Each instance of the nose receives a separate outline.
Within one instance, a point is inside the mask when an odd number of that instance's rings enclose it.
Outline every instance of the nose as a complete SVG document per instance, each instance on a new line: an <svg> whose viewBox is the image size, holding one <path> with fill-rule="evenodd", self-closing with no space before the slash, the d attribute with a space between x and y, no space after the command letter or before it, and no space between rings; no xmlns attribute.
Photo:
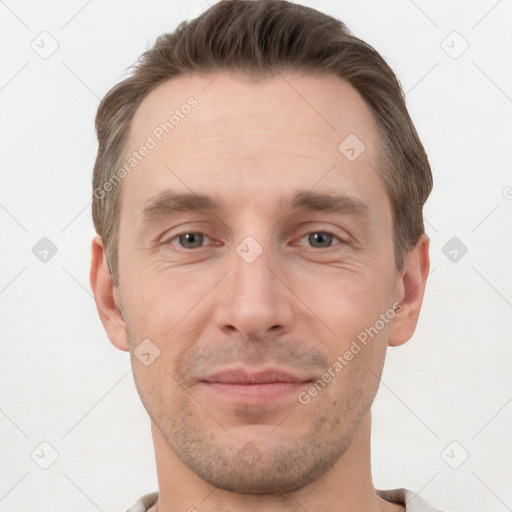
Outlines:
<svg viewBox="0 0 512 512"><path fill-rule="evenodd" d="M275 336L290 330L293 323L293 308L292 301L293 295L288 288L282 275L278 258L269 249L265 249L253 240L246 245L241 244L231 256L231 270L221 284L217 291L216 304L214 319L216 326L224 333L230 335L236 334L243 339L263 339L271 334ZM253 259L260 250L262 253Z"/></svg>

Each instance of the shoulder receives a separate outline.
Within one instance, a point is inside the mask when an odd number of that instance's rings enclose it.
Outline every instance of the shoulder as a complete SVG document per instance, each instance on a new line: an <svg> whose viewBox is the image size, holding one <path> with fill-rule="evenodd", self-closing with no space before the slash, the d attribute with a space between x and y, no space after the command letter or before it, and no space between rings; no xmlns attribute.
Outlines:
<svg viewBox="0 0 512 512"><path fill-rule="evenodd" d="M158 492L154 492L143 495L129 508L124 512L150 512L150 508L155 505L158 499Z"/></svg>
<svg viewBox="0 0 512 512"><path fill-rule="evenodd" d="M377 494L382 498L393 503L397 503L406 506L406 512L445 512L441 510L434 508L421 498L418 494L403 488L390 490L377 490Z"/></svg>

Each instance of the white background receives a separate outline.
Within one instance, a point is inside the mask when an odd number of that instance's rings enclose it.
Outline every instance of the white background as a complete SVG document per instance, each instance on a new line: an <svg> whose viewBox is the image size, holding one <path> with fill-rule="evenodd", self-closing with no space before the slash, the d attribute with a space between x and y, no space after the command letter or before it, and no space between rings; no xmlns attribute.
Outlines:
<svg viewBox="0 0 512 512"><path fill-rule="evenodd" d="M90 213L91 177L96 148L93 120L100 98L122 78L124 72L160 33L172 31L181 20L199 15L209 5L204 1L171 2L29 1L0 1L2 59L0 81L1 127L0 227L1 231L0 302L0 511L122 511L141 494L158 489L148 419L134 387L128 355L112 347L99 320L89 286L90 241L94 233ZM512 342L512 257L512 146L510 122L512 118L512 1L396 1L309 1L304 3L342 19L354 33L377 48L397 73L406 92L409 109L431 160L436 185L425 211L431 246L432 271L417 332L407 345L388 351L387 364L374 408L373 471L377 488L408 487L439 508L463 512L512 510ZM42 237L48 237L59 251L44 264L31 251ZM441 250L455 236L469 249L454 263ZM45 30L59 43L56 51L44 60L30 46L52 48ZM53 449L59 457L47 470L38 466L50 462ZM464 53L453 59L465 46L461 36L470 45Z"/></svg>

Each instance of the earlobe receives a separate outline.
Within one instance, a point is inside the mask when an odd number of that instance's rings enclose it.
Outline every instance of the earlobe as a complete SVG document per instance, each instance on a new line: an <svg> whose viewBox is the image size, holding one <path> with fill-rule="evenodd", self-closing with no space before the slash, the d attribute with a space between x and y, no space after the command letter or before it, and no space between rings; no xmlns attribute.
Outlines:
<svg viewBox="0 0 512 512"><path fill-rule="evenodd" d="M122 313L119 292L115 286L107 265L106 258L101 237L97 234L92 241L92 253L90 275L90 282L93 293L100 318L112 344L121 350L125 351L129 351L126 335L125 322Z"/></svg>
<svg viewBox="0 0 512 512"><path fill-rule="evenodd" d="M419 316L424 295L430 265L429 254L429 239L427 235L423 234L413 249L408 252L405 258L404 266L398 277L397 288L397 297L396 302L400 304L390 328L388 342L388 346L398 346L404 343L410 339L415 331Z"/></svg>

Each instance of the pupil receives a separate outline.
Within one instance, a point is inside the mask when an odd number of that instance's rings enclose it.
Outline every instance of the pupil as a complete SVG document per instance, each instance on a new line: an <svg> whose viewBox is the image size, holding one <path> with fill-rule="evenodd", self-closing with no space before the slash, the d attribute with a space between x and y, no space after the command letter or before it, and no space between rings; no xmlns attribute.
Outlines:
<svg viewBox="0 0 512 512"><path fill-rule="evenodd" d="M188 233L186 234L181 236L181 240L180 241L182 245L188 248L193 247L198 247L201 245L202 241L202 234Z"/></svg>
<svg viewBox="0 0 512 512"><path fill-rule="evenodd" d="M332 235L325 233L314 233L310 235L310 242L315 246L323 246L321 247L329 246L332 241Z"/></svg>

